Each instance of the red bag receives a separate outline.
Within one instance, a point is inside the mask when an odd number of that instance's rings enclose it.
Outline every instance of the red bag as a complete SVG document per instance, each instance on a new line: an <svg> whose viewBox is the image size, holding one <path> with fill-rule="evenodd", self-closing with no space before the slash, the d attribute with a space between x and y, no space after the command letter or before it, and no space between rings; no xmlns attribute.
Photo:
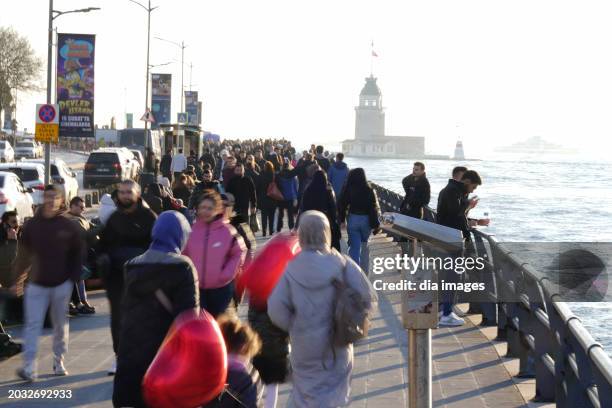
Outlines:
<svg viewBox="0 0 612 408"><path fill-rule="evenodd" d="M254 258L251 263L237 279L237 291L240 293L245 290L249 292L250 300L251 304L258 310L265 310L268 298L282 275L288 263L296 254L300 252L300 248L297 236L288 232L275 234Z"/></svg>
<svg viewBox="0 0 612 408"><path fill-rule="evenodd" d="M284 197L282 193L273 178L273 180L268 186L266 192L267 196L276 201L284 201Z"/></svg>
<svg viewBox="0 0 612 408"><path fill-rule="evenodd" d="M199 315L194 311L187 311L178 316L169 330L155 358L145 374L142 384L143 395L147 406L159 408L191 408L202 405L210 401L222 392L226 383L227 371L227 354L223 337L215 319L203 309Z"/></svg>

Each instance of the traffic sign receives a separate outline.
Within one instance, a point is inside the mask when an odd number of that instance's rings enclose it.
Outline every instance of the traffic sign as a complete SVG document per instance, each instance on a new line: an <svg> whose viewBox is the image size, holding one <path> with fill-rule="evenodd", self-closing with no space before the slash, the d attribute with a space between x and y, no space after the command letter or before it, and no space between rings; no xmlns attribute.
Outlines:
<svg viewBox="0 0 612 408"><path fill-rule="evenodd" d="M188 116L187 112L180 112L178 113L177 114L177 121L178 123L183 124L187 123L188 117Z"/></svg>
<svg viewBox="0 0 612 408"><path fill-rule="evenodd" d="M58 143L59 133L59 108L57 104L37 104L36 113L35 140L42 142L54 143Z"/></svg>
<svg viewBox="0 0 612 408"><path fill-rule="evenodd" d="M150 109L147 109L145 113L143 115L140 120L152 123L155 123L155 119Z"/></svg>

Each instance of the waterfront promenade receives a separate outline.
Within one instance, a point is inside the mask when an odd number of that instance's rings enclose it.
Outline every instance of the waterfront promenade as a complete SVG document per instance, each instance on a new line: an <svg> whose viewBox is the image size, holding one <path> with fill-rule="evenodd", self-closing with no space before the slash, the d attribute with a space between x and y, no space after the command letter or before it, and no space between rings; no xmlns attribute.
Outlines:
<svg viewBox="0 0 612 408"><path fill-rule="evenodd" d="M50 329L46 329L40 342L39 361L39 380L31 385L16 380L15 371L21 362L20 355L0 363L0 407L111 407L112 381L106 371L112 360L108 305L103 291L95 291L90 298L97 311L95 315L70 319L70 341L66 364L71 375L64 377L55 377L50 374L52 362ZM432 334L433 376L433 398L435 407L491 407L502 408L536 406L552 407L554 404L535 404L527 401L534 396L535 388L532 379L517 383L513 376L518 370L518 361L500 358L505 354L505 343L489 341L491 334L477 327L479 316L474 315L461 327L435 329ZM401 327L401 295L397 292L379 292L379 301L373 317L373 324L368 338L355 345L355 366L352 382L352 407L408 407L407 371L408 360L406 331ZM72 399L22 400L9 399L9 390L59 389L72 391ZM393 243L379 235L371 241L371 250L381 254L396 250ZM291 388L289 384L282 387L278 407L284 407ZM376 276L390 282L400 278L395 271ZM9 332L19 339L21 335L21 327L11 327ZM241 305L239 315L246 316L246 305ZM266 241L258 238L259 247Z"/></svg>

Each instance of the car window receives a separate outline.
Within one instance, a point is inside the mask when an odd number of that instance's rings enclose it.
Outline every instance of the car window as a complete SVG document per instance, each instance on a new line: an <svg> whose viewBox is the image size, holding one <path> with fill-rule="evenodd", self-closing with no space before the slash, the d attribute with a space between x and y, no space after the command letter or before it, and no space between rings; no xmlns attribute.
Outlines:
<svg viewBox="0 0 612 408"><path fill-rule="evenodd" d="M91 153L87 161L89 163L117 163L118 161L118 155L117 153L107 152L101 152L99 153Z"/></svg>
<svg viewBox="0 0 612 408"><path fill-rule="evenodd" d="M17 142L16 147L32 147L35 145L31 142Z"/></svg>
<svg viewBox="0 0 612 408"><path fill-rule="evenodd" d="M4 175L0 175L0 188L3 188L5 183L5 179Z"/></svg>
<svg viewBox="0 0 612 408"><path fill-rule="evenodd" d="M5 149L6 147L6 142L4 141L0 141L0 149Z"/></svg>
<svg viewBox="0 0 612 408"><path fill-rule="evenodd" d="M39 174L37 169L15 168L14 166L13 168L9 168L8 170L17 175L21 181L26 182L34 181L39 179Z"/></svg>
<svg viewBox="0 0 612 408"><path fill-rule="evenodd" d="M51 167L51 176L57 176L59 175L57 166L54 164L52 164Z"/></svg>

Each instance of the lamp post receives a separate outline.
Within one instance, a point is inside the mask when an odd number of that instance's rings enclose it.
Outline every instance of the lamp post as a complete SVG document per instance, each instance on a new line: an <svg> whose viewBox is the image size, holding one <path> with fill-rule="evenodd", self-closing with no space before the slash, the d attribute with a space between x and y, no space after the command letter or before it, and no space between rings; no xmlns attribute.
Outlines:
<svg viewBox="0 0 612 408"><path fill-rule="evenodd" d="M91 7L80 9L65 11L53 10L53 0L49 0L49 10L48 33L48 48L47 71L47 104L51 104L52 69L53 53L53 21L62 15L73 13L87 13L91 11L100 10L98 7ZM50 142L46 141L45 144L45 162L44 181L45 185L49 184L50 180Z"/></svg>
<svg viewBox="0 0 612 408"><path fill-rule="evenodd" d="M184 43L184 41L181 41L181 43L178 43L173 41L158 37L154 37L156 39L167 42L181 48L181 112L185 111L184 110L184 51L187 46Z"/></svg>
<svg viewBox="0 0 612 408"><path fill-rule="evenodd" d="M148 0L148 7L134 0L128 0L131 2L138 5L144 9L148 13L147 26L147 44L146 79L145 102L145 115L149 107L149 72L150 66L149 62L150 52L150 26L151 12L158 8L160 6L151 7L151 2L152 1ZM145 121L144 130L144 143L145 151L148 146L148 121Z"/></svg>

